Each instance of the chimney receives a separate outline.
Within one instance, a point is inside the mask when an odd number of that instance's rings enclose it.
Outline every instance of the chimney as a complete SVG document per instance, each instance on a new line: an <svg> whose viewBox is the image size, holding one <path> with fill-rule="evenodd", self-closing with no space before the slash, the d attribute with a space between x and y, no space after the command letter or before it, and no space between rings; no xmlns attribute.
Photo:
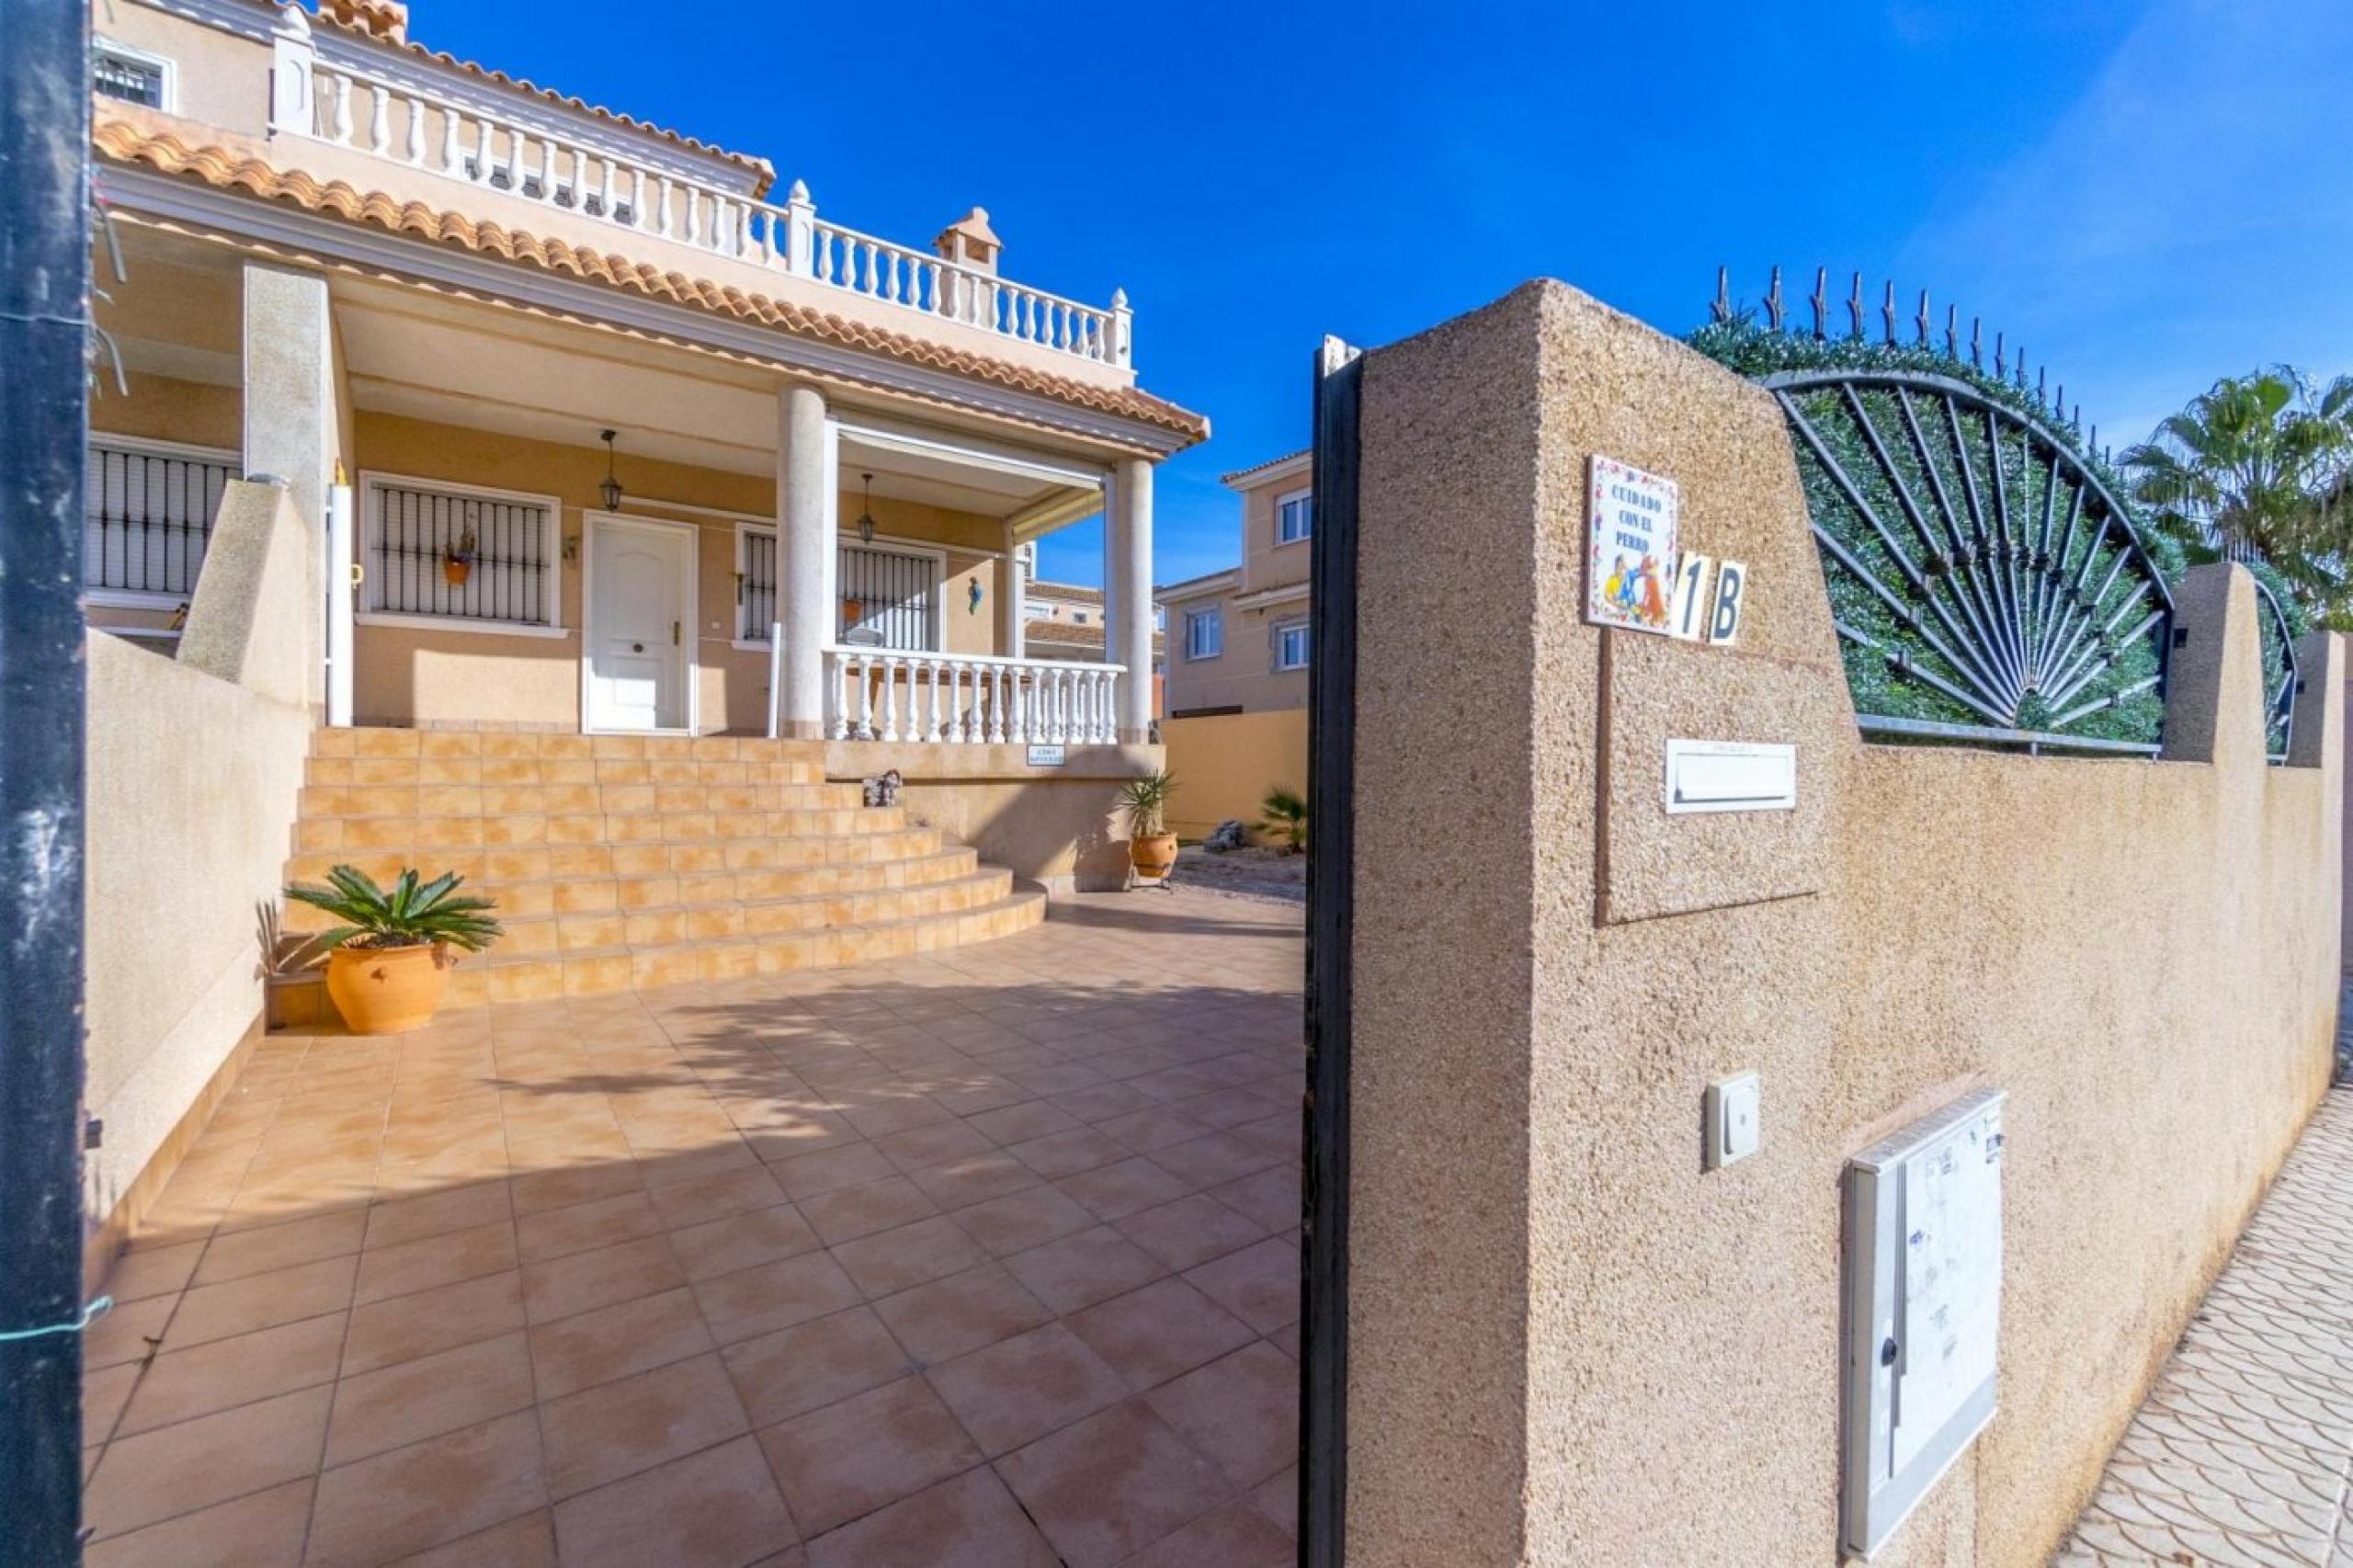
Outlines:
<svg viewBox="0 0 2353 1568"><path fill-rule="evenodd" d="M967 215L941 232L934 241L936 253L944 258L986 275L995 276L1002 244L990 224L985 210L975 206Z"/></svg>

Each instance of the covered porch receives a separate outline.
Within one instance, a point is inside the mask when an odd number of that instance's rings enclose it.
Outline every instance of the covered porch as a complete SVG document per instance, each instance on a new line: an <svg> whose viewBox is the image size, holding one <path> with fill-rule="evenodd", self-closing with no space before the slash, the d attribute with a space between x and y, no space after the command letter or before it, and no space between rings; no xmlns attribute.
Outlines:
<svg viewBox="0 0 2353 1568"><path fill-rule="evenodd" d="M328 722L648 734L763 734L787 739L949 746L1136 745L1150 739L1152 460L1114 442L892 394L857 375L797 372L652 335L374 275L290 269L195 236L133 227L124 231L127 277L104 315L128 381L96 400L85 555L93 619L166 642L201 568L213 508L227 479L264 472L284 478L321 518L323 715ZM1028 659L1023 643L1025 581L1040 537L1098 515L1103 518L1108 656L1097 663Z"/></svg>

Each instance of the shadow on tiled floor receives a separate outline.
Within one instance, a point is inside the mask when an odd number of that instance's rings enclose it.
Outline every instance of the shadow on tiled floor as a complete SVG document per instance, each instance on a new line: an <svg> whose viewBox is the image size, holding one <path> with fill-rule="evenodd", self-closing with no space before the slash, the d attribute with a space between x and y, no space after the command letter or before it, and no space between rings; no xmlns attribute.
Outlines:
<svg viewBox="0 0 2353 1568"><path fill-rule="evenodd" d="M972 1568L1288 1564L1293 1553L1302 953L1298 908L1190 891L1065 900L1047 926L1003 942L861 970L461 1012L406 1038L271 1037L213 1120L108 1286L120 1304L89 1336L86 1405L90 1565L576 1564Z"/></svg>

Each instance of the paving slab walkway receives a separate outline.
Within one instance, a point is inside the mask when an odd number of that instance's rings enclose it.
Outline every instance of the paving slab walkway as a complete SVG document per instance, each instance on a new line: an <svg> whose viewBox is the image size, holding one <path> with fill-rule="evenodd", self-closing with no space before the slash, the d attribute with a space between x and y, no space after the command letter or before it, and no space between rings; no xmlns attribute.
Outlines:
<svg viewBox="0 0 2353 1568"><path fill-rule="evenodd" d="M273 1034L256 1051L108 1283L119 1304L89 1336L85 1411L90 1568L1285 1568L1294 1558L1302 936L1298 907L1187 889L1056 900L1046 924L1005 940L851 969L565 1000L450 1008L428 1029L398 1037Z"/></svg>
<svg viewBox="0 0 2353 1568"><path fill-rule="evenodd" d="M2053 1561L2069 1568L2084 1564L2284 1565L2353 1568L2353 1517L2348 1517L2347 1475L2353 1473L2353 1088L2329 1093L2111 1459L2098 1492Z"/></svg>

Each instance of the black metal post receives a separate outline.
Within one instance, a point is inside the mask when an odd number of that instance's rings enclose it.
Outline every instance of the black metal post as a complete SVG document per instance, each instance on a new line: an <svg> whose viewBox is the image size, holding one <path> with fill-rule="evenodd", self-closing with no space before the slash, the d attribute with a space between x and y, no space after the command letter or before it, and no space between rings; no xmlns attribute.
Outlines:
<svg viewBox="0 0 2353 1568"><path fill-rule="evenodd" d="M1342 1568L1345 1559L1347 1329L1347 1233L1353 898L1353 768L1356 730L1358 415L1361 360L1337 339L1326 339L1317 357L1314 385L1308 887L1307 1070L1302 1261L1302 1342L1299 1560L1302 1568Z"/></svg>
<svg viewBox="0 0 2353 1568"><path fill-rule="evenodd" d="M81 1104L83 1083L84 628L78 604L87 367L90 235L87 0L0 0L0 1568L52 1568L78 1562L81 1338L77 1332L26 1333L78 1322L82 1311Z"/></svg>

